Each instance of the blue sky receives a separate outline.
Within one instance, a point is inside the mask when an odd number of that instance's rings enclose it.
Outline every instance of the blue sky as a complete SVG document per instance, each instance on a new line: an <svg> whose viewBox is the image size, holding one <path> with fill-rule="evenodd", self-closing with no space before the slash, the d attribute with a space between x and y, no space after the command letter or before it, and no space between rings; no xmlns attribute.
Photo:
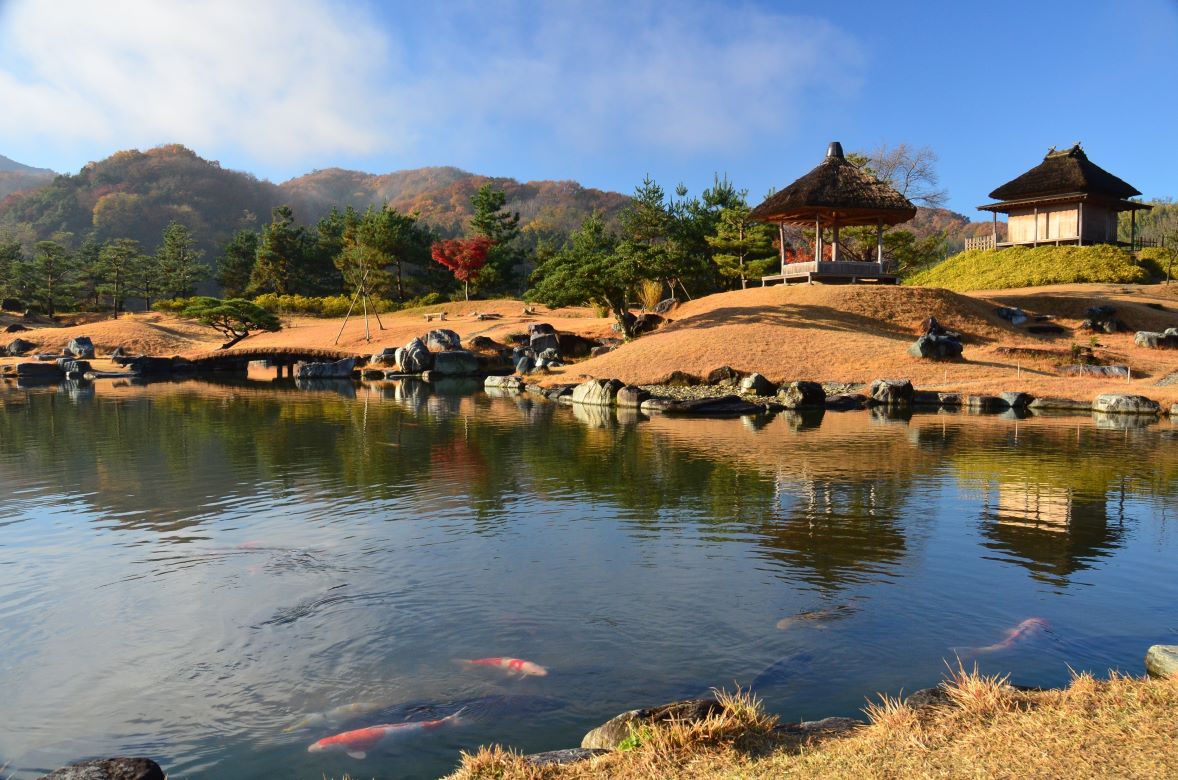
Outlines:
<svg viewBox="0 0 1178 780"><path fill-rule="evenodd" d="M574 179L588 186L629 192L648 173L669 189L681 181L696 193L720 171L748 190L754 202L818 164L830 139L856 150L903 142L935 149L950 207L971 216L990 190L1038 162L1048 147L1082 141L1092 160L1132 183L1148 197L1178 196L1178 0L954 3L846 2L825 6L813 3L603 2L339 3L327 0L41 2L0 0L0 155L65 172L120 149L178 142L228 166L279 182L315 168L339 166L379 172L439 164L521 179Z"/></svg>

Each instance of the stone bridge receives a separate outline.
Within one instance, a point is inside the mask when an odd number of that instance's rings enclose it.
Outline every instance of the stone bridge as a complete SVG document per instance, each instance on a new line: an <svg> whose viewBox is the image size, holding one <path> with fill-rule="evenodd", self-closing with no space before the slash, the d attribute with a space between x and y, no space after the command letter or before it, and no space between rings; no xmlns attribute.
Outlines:
<svg viewBox="0 0 1178 780"><path fill-rule="evenodd" d="M318 362L332 362L348 358L357 358L362 360L366 357L354 352L332 349L297 347L246 347L206 352L188 357L197 372L231 372L244 373L252 361L266 361L276 369L277 377L281 378L285 367L288 376L293 377L295 365L299 363Z"/></svg>

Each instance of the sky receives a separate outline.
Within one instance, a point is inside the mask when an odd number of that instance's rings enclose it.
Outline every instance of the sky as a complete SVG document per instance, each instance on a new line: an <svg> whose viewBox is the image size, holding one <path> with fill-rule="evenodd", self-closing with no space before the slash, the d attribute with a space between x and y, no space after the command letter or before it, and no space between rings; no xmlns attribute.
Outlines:
<svg viewBox="0 0 1178 780"><path fill-rule="evenodd" d="M1091 159L1152 197L1178 197L1178 0L997 2L677 2L551 0L547 2L336 2L332 0L103 0L0 0L0 153L23 163L69 173L122 149L180 143L225 166L278 182L317 169L337 166L377 173L433 165L452 165L477 173L527 180L558 179L629 193L647 174L669 189L682 182L695 194L725 173L756 202L819 164L831 139L854 151L901 143L933 148L950 208L975 218L990 191L1038 163L1048 148L1082 142Z"/></svg>

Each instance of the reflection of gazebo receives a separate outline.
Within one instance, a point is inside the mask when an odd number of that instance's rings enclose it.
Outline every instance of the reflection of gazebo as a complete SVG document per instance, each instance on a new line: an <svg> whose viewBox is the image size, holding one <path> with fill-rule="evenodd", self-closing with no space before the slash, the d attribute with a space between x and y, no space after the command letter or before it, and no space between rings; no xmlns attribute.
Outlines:
<svg viewBox="0 0 1178 780"><path fill-rule="evenodd" d="M782 273L762 278L763 284L818 281L897 283L897 276L886 273L882 245L883 227L905 222L915 217L916 209L901 193L847 161L838 142L832 142L822 163L792 184L768 198L751 212L750 218L780 225ZM842 260L839 236L840 227L876 226L876 262ZM814 260L806 262L786 263L784 228L786 224L815 229ZM830 260L825 259L823 229L831 231Z"/></svg>

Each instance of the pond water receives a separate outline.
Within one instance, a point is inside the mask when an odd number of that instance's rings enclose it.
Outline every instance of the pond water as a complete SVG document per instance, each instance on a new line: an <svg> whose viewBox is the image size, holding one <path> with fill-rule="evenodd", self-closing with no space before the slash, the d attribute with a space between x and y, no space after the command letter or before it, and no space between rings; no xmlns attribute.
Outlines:
<svg viewBox="0 0 1178 780"><path fill-rule="evenodd" d="M1149 643L1177 640L1178 428L1167 421L1139 427L1089 417L1014 419L936 413L896 419L866 412L725 420L655 419L484 394L475 387L432 388L417 382L307 391L277 383L191 383L0 390L0 767L22 779L89 755L150 755L176 778L320 777L434 778L455 767L459 750L497 742L530 752L578 745L584 732L622 710L754 683L769 708L789 721L859 713L869 695L934 686L957 656L1025 685L1063 685L1071 668L1139 673ZM457 720L387 742L362 760L337 752L308 752L311 742L351 727L443 718L460 710ZM454 662L502 655L545 666L548 675L511 676L501 669ZM373 705L363 714L291 730L306 715L357 701ZM1008 630L1033 617L1047 625L1004 644Z"/></svg>

